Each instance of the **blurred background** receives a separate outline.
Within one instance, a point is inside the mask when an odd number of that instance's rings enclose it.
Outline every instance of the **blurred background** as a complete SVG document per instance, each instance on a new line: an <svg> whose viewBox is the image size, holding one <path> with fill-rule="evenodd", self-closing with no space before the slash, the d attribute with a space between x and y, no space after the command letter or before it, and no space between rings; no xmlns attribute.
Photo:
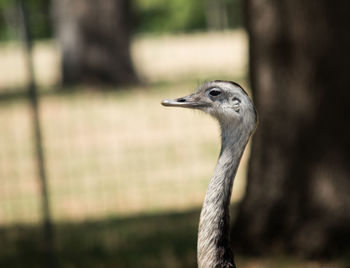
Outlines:
<svg viewBox="0 0 350 268"><path fill-rule="evenodd" d="M103 0L0 0L0 267L196 267L197 228L202 201L219 153L219 129L212 119L195 112L164 108L159 104L162 99L182 96L194 91L200 83L214 79L232 80L241 84L256 101L260 122L253 141L244 154L235 182L232 198L232 237L238 267L346 267L350 262L350 219L349 120L346 108L349 102L349 40L347 16L350 5L344 0L332 5L325 0L321 1L185 0Z"/></svg>

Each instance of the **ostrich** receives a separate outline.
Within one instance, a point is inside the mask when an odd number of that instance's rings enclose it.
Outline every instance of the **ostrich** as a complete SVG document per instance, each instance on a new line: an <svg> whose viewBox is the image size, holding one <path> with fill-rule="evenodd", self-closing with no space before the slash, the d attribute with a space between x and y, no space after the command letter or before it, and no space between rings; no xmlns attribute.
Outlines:
<svg viewBox="0 0 350 268"><path fill-rule="evenodd" d="M199 268L224 268L235 267L232 250L230 246L229 235L229 206L233 183L234 178L241 158L246 145L257 123L257 116L256 111L252 102L247 94L239 84L229 81L216 80L205 83L199 87L198 91L188 96L172 100L163 100L161 105L197 109L201 110L213 116L219 123L221 130L221 150L214 173L209 183L201 212L198 232L197 251L197 260Z"/></svg>

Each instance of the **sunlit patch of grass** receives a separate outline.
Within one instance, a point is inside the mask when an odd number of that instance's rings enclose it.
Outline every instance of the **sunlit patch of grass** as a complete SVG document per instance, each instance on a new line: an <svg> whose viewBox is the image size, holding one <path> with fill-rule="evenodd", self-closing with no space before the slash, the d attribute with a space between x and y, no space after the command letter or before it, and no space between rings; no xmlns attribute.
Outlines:
<svg viewBox="0 0 350 268"><path fill-rule="evenodd" d="M160 99L185 95L195 90L196 82L181 82L169 84L113 90L100 90L96 88L81 88L72 92L48 91L42 93L40 100L40 114L52 212L55 220L94 218L109 215L127 215L141 213L182 209L199 206L202 202L206 187L213 171L219 150L219 133L217 124L210 118L198 112L179 109L168 109L160 105ZM2 136L2 146L0 175L5 179L0 191L2 201L0 207L0 219L3 224L18 221L37 222L40 218L40 195L36 167L35 151L33 146L30 105L24 99L17 102L13 101L5 102L0 108L0 121L3 127ZM236 202L243 189L238 187L233 197ZM244 178L244 172L238 176Z"/></svg>
<svg viewBox="0 0 350 268"><path fill-rule="evenodd" d="M160 107L160 99L181 96L192 92L203 79L232 79L232 74L243 78L246 66L247 39L243 30L224 33L203 33L192 35L166 36L158 38L148 36L135 38L132 47L132 56L139 75L151 84L119 88L90 86L70 87L57 90L52 87L60 76L58 48L51 42L41 42L34 45L34 59L37 81L40 86L40 113L48 181L53 217L57 220L94 218L107 215L125 215L194 207L201 204L206 186L213 170L219 148L217 126L211 119L195 112ZM0 136L0 176L2 180L0 190L0 224L23 222L39 222L41 213L40 192L32 131L31 109L23 86L27 80L22 48L14 43L0 45L2 75L0 79L0 122L2 129ZM160 60L154 61L155 52Z"/></svg>

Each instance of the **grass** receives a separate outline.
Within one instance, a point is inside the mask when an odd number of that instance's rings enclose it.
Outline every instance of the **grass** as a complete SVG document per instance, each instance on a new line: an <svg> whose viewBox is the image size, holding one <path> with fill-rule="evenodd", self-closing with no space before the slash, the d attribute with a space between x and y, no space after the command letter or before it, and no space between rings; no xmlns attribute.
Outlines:
<svg viewBox="0 0 350 268"><path fill-rule="evenodd" d="M196 234L199 208L175 213L155 213L126 217L116 217L78 222L61 222L56 225L56 260L60 267L136 267L155 268L162 267L179 268L196 267ZM36 225L25 225L24 227L14 226L0 229L0 267L44 267L44 262L42 251L40 231ZM257 257L237 255L236 260L237 266L241 268L336 268L347 267L344 261L327 262L313 261L306 261L301 259L281 256Z"/></svg>
<svg viewBox="0 0 350 268"><path fill-rule="evenodd" d="M113 89L109 88L86 87L57 90L52 86L58 75L58 54L52 43L44 43L36 46L37 77L40 84L40 109L46 165L49 183L51 210L55 225L57 262L63 267L196 267L196 236L199 211L209 179L214 167L219 150L218 126L211 118L187 110L163 108L159 101L164 98L181 96L192 92L199 81L206 79L235 79L244 84L246 40L243 32L221 34L217 33L187 36L167 37L139 37L134 41L132 49L138 71L149 83L145 86ZM0 267L44 267L41 222L41 206L33 143L30 106L23 91L19 90L25 82L25 76L18 47L1 45L0 50L0 70L3 74L0 78L0 124L2 128L0 135ZM275 256L258 258L237 256L237 264L241 267L252 268L291 267L345 267L342 262L310 262L282 256ZM239 169L231 202L236 205L244 193L246 165L249 151L247 151ZM235 53L230 54L231 47ZM231 73L238 75L232 78Z"/></svg>
<svg viewBox="0 0 350 268"><path fill-rule="evenodd" d="M219 148L217 126L211 119L187 110L167 109L158 104L165 97L180 96L193 91L194 83L183 82L177 84L154 86L150 89L144 88L130 88L127 95L124 91L99 91L88 89L73 93L59 94L43 94L41 98L41 116L53 215L56 220L75 220L113 215L125 215L150 212L187 209L201 204L208 180L214 167ZM6 179L0 189L2 200L0 219L5 223L38 221L40 211L38 190L31 136L30 111L27 103L22 100L4 103L0 108L0 122L4 129L2 133L3 150L0 156L4 164L0 170L0 176ZM243 192L237 190L233 198L236 202ZM243 185L243 170L236 186Z"/></svg>
<svg viewBox="0 0 350 268"><path fill-rule="evenodd" d="M159 105L159 100L165 97L180 96L189 92L194 82L177 83L154 85L150 88L132 88L127 91L98 91L89 89L68 93L53 92L41 94L41 115L44 133L44 141L50 186L52 211L55 221L57 262L62 267L196 267L196 238L199 210L210 175L214 167L219 148L218 143L218 129L212 119L187 110L167 109ZM25 100L5 101L0 107L0 121L4 129L2 133L1 170L2 184L0 188L2 220L0 231L0 267L44 267L42 233L38 223L40 219L40 205L30 131L29 108ZM238 267L258 268L284 267L288 268L345 267L341 261L331 262L310 262L284 256L248 257L237 255ZM246 155L243 160L234 189L233 203L237 202L243 193Z"/></svg>
<svg viewBox="0 0 350 268"><path fill-rule="evenodd" d="M156 215L148 215L125 218L111 218L103 220L93 220L80 223L61 223L56 227L57 239L56 248L60 266L65 267L178 267L193 267L195 263L195 238L196 220L199 211L190 211L185 213ZM30 268L44 265L40 249L40 244L33 245L33 241L37 241L40 235L39 230L34 227L27 226L27 228L21 229L12 228L6 232L7 237L3 237L9 245L15 241L15 247L19 247L22 254L20 261L16 260L19 254L14 254L10 247L0 252L0 267L8 267L14 264L18 267L23 267L29 264Z"/></svg>
<svg viewBox="0 0 350 268"><path fill-rule="evenodd" d="M136 37L132 44L132 56L137 70L141 77L150 82L149 86L113 89L86 87L77 90L55 91L52 86L59 77L59 53L53 42L40 42L33 47L37 81L41 86L41 118L52 209L55 220L78 220L113 215L127 215L140 213L173 210L195 207L201 203L207 182L213 169L218 151L218 131L214 122L195 113L161 107L158 102L165 97L176 97L193 91L198 81L214 78L231 78L232 73L243 77L246 63L246 37L244 31L158 37L142 36ZM19 89L27 82L21 47L13 43L0 44L0 70L3 74L0 78L0 123L3 130L0 137L0 177L4 178L0 190L0 225L40 221L40 201L32 139L31 112L25 94ZM234 201L240 198L243 192L237 189ZM226 53L233 48L234 54ZM244 184L237 181L241 189Z"/></svg>

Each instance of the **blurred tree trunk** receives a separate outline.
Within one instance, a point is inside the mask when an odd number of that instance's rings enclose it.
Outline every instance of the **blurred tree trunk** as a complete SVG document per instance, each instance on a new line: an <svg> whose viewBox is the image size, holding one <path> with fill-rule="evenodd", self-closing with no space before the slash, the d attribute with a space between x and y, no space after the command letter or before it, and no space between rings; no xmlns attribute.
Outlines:
<svg viewBox="0 0 350 268"><path fill-rule="evenodd" d="M315 256L340 253L349 248L350 234L350 119L349 115L350 99L350 37L348 23L350 8L350 1L304 0L264 0L258 1L248 0L245 7L248 30L250 38L250 66L251 84L260 118L260 123L253 139L251 159L248 175L247 192L231 234L236 247L251 253L262 253L278 249L300 253L306 256Z"/></svg>
<svg viewBox="0 0 350 268"><path fill-rule="evenodd" d="M130 54L130 1L126 0L105 0L101 1L89 0L53 0L53 6L54 22L56 30L56 34L62 51L62 79L64 84L78 83L83 82L98 82L115 84L132 83L136 82L137 78L132 65Z"/></svg>

